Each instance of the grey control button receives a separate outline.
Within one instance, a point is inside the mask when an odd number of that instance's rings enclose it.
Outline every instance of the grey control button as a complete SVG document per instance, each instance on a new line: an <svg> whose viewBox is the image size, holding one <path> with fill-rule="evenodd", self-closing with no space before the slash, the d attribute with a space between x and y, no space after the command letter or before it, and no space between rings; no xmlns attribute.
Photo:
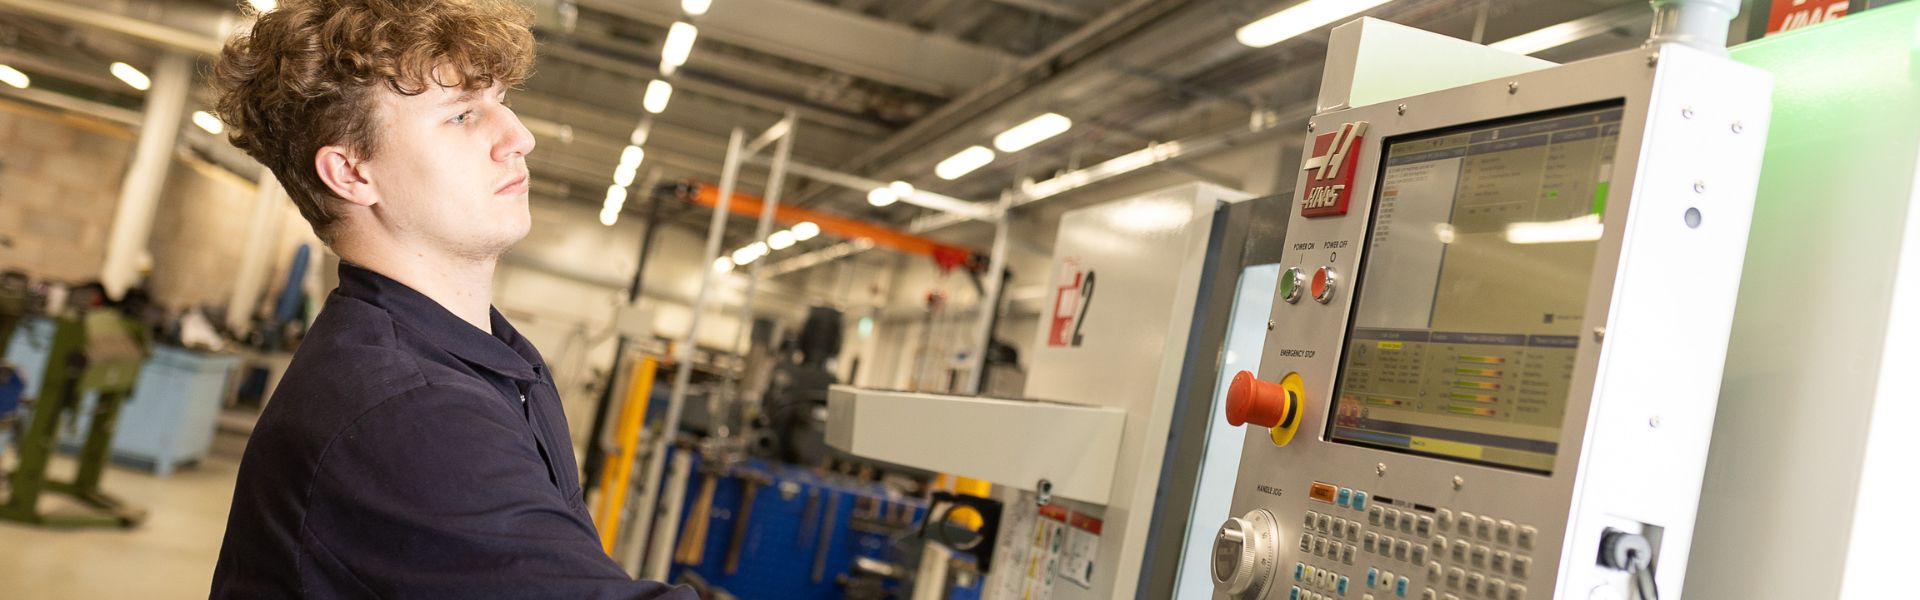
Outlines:
<svg viewBox="0 0 1920 600"><path fill-rule="evenodd" d="M1367 532L1364 537L1362 548L1368 553L1373 553L1375 550L1378 538L1377 534L1371 532Z"/></svg>
<svg viewBox="0 0 1920 600"><path fill-rule="evenodd" d="M1457 540L1451 548L1450 557L1451 561L1457 563L1464 563L1471 546L1466 540Z"/></svg>
<svg viewBox="0 0 1920 600"><path fill-rule="evenodd" d="M1427 576L1428 580L1437 584L1442 575L1443 569L1442 565L1437 561L1430 561L1428 564Z"/></svg>
<svg viewBox="0 0 1920 600"><path fill-rule="evenodd" d="M1303 533L1300 537L1299 550L1303 553L1310 552L1312 545L1312 535Z"/></svg>
<svg viewBox="0 0 1920 600"><path fill-rule="evenodd" d="M1522 549L1532 550L1538 531L1534 526L1520 526L1516 538L1516 545Z"/></svg>
<svg viewBox="0 0 1920 600"><path fill-rule="evenodd" d="M1446 584L1448 588L1457 590L1461 588L1465 575L1464 569L1455 567L1448 570L1446 577Z"/></svg>
<svg viewBox="0 0 1920 600"><path fill-rule="evenodd" d="M1513 577L1522 579L1526 578L1530 575L1532 560L1530 557L1519 556L1512 559L1512 571Z"/></svg>
<svg viewBox="0 0 1920 600"><path fill-rule="evenodd" d="M1444 596L1444 600L1461 600L1460 597L1452 594L1448 594Z"/></svg>
<svg viewBox="0 0 1920 600"><path fill-rule="evenodd" d="M1332 526L1330 532L1333 538L1338 539L1343 538L1346 526L1346 522L1345 519L1336 518L1332 520Z"/></svg>
<svg viewBox="0 0 1920 600"><path fill-rule="evenodd" d="M1433 588L1426 588L1423 592L1421 598L1423 600L1439 600L1437 593Z"/></svg>
<svg viewBox="0 0 1920 600"><path fill-rule="evenodd" d="M1489 569L1495 572L1506 572L1511 557L1511 553L1506 551L1496 551L1491 558Z"/></svg>
<svg viewBox="0 0 1920 600"><path fill-rule="evenodd" d="M1511 544L1515 533L1515 524L1510 521L1502 520L1498 522L1496 532L1496 541L1502 544Z"/></svg>
<svg viewBox="0 0 1920 600"><path fill-rule="evenodd" d="M1431 535L1433 529L1434 521L1432 517L1421 515L1416 525L1416 533L1421 536L1426 536Z"/></svg>
<svg viewBox="0 0 1920 600"><path fill-rule="evenodd" d="M1378 526L1381 524L1383 515L1383 509L1377 505L1370 508L1368 514L1370 525Z"/></svg>
<svg viewBox="0 0 1920 600"><path fill-rule="evenodd" d="M1477 569L1484 569L1491 553L1490 549L1486 546L1475 546L1471 552L1471 562L1473 567Z"/></svg>
<svg viewBox="0 0 1920 600"><path fill-rule="evenodd" d="M1413 533L1416 528L1417 515L1410 511L1403 512L1399 521L1399 529L1404 533Z"/></svg>
<svg viewBox="0 0 1920 600"><path fill-rule="evenodd" d="M1477 537L1484 541L1491 539L1493 531L1495 528L1495 520L1490 517L1483 516L1479 518L1476 530Z"/></svg>
<svg viewBox="0 0 1920 600"><path fill-rule="evenodd" d="M1393 548L1396 542L1392 537L1382 536L1381 540L1377 548L1378 554L1383 557L1391 557Z"/></svg>
<svg viewBox="0 0 1920 600"><path fill-rule="evenodd" d="M1431 540L1430 545L1431 551L1436 557L1445 553L1448 546L1449 540L1444 536L1437 536Z"/></svg>
<svg viewBox="0 0 1920 600"><path fill-rule="evenodd" d="M1343 545L1341 549L1341 559L1344 564L1353 565L1355 558L1355 547L1351 545Z"/></svg>
<svg viewBox="0 0 1920 600"><path fill-rule="evenodd" d="M1409 561L1416 563L1422 563L1426 562L1428 547L1425 545L1413 545Z"/></svg>
<svg viewBox="0 0 1920 600"><path fill-rule="evenodd" d="M1317 537L1314 542L1313 554L1317 556L1325 556L1325 552L1329 541L1323 537Z"/></svg>
<svg viewBox="0 0 1920 600"><path fill-rule="evenodd" d="M1317 512L1309 511L1304 514L1303 528L1311 530L1315 527L1319 516Z"/></svg>
<svg viewBox="0 0 1920 600"><path fill-rule="evenodd" d="M1317 529L1323 533L1331 531L1331 517L1324 514L1318 515Z"/></svg>
<svg viewBox="0 0 1920 600"><path fill-rule="evenodd" d="M1474 573L1469 575L1466 580L1464 590L1467 594L1474 595L1478 595L1485 581L1485 577L1479 573Z"/></svg>
<svg viewBox="0 0 1920 600"><path fill-rule="evenodd" d="M1408 560L1411 547L1410 541L1405 540L1397 540L1394 546L1393 557L1397 560L1404 561Z"/></svg>
<svg viewBox="0 0 1920 600"><path fill-rule="evenodd" d="M1477 517L1469 512L1463 511L1459 513L1456 532L1462 535L1471 535L1473 527L1477 521Z"/></svg>
<svg viewBox="0 0 1920 600"><path fill-rule="evenodd" d="M1525 600L1526 594L1526 587L1518 583L1513 583L1508 588L1505 600Z"/></svg>
<svg viewBox="0 0 1920 600"><path fill-rule="evenodd" d="M1351 542L1359 542L1360 536L1361 524L1357 521L1349 521L1346 536L1347 540Z"/></svg>
<svg viewBox="0 0 1920 600"><path fill-rule="evenodd" d="M1438 524L1440 531L1452 531L1454 524L1454 513L1449 509L1442 508L1438 510L1437 517Z"/></svg>
<svg viewBox="0 0 1920 600"><path fill-rule="evenodd" d="M1390 528L1396 528L1400 517L1400 513L1399 509L1387 508L1384 514L1384 521L1383 526Z"/></svg>
<svg viewBox="0 0 1920 600"><path fill-rule="evenodd" d="M1490 598L1499 599L1506 593L1507 583L1503 580L1498 578L1494 578L1487 582L1485 590L1485 595Z"/></svg>

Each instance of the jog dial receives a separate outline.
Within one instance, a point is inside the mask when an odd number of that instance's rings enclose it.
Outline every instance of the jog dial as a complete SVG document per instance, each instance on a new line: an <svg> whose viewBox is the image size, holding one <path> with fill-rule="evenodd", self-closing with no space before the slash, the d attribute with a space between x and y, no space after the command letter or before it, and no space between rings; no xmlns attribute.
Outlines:
<svg viewBox="0 0 1920 600"><path fill-rule="evenodd" d="M1217 589L1236 598L1259 598L1273 576L1278 555L1279 531L1275 518L1265 509L1256 509L1239 518L1230 518L1219 530L1214 544L1213 573Z"/></svg>

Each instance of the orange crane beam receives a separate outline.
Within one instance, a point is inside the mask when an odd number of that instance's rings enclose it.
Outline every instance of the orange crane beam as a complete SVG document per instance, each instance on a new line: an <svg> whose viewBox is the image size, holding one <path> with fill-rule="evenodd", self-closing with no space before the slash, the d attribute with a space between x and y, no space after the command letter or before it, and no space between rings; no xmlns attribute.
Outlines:
<svg viewBox="0 0 1920 600"><path fill-rule="evenodd" d="M982 254L972 250L874 224L865 221L782 204L775 207L774 220L786 226L809 221L819 226L822 233L846 239L869 239L876 245L904 253L931 257L942 269L965 267L973 271L984 271L986 263ZM679 189L683 200L711 208L718 204L719 192L717 185L698 181L689 181ZM760 197L736 191L728 204L729 212L757 219L765 202Z"/></svg>

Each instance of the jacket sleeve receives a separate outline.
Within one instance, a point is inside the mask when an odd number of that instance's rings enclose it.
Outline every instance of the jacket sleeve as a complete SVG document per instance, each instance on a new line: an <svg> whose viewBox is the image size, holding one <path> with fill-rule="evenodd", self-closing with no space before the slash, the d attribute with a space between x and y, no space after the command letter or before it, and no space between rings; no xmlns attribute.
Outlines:
<svg viewBox="0 0 1920 600"><path fill-rule="evenodd" d="M593 524L572 508L550 478L526 419L490 390L449 385L428 385L390 398L356 419L327 448L309 494L309 511L300 531L302 591L313 597L594 598L696 600L690 589L631 579L603 552Z"/></svg>

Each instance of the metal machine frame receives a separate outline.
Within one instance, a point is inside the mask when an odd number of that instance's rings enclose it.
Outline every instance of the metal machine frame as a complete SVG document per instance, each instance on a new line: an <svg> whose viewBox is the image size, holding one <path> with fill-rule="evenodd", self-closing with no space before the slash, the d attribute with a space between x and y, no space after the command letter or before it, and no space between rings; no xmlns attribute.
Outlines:
<svg viewBox="0 0 1920 600"><path fill-rule="evenodd" d="M1294 210L1286 236L1287 264L1309 270L1325 264L1342 276L1330 302L1276 302L1259 379L1275 382L1297 372L1305 391L1297 438L1278 448L1264 427L1248 431L1232 514L1269 513L1278 541L1262 538L1260 552L1231 553L1224 529L1215 565L1218 598L1481 598L1463 591L1463 578L1484 589L1494 578L1510 579L1497 600L1545 598L1625 598L1626 573L1595 564L1604 533L1615 530L1649 539L1657 587L1678 593L1684 575L1769 113L1769 75L1692 47L1664 45L1364 106L1323 111L1311 123L1321 133L1364 121L1367 128L1347 215L1309 219ZM1351 281L1360 281L1387 140L1400 136L1608 101L1622 102L1624 115L1567 405L1551 476L1327 441L1332 398L1355 306ZM1398 539L1397 552L1355 554L1350 548L1377 534ZM1225 592L1233 578L1248 570L1271 578L1239 595ZM1309 497L1314 483L1331 484L1345 503ZM1483 566L1496 554L1504 556L1507 569L1498 574ZM1455 546L1464 541L1470 559L1450 560ZM1322 546L1349 550L1344 557L1325 559ZM1357 508L1351 498L1364 491L1375 501ZM1525 575L1513 575L1523 554L1530 559ZM1699 218L1691 228L1684 217L1691 210ZM1408 545L1431 549L1404 553Z"/></svg>

